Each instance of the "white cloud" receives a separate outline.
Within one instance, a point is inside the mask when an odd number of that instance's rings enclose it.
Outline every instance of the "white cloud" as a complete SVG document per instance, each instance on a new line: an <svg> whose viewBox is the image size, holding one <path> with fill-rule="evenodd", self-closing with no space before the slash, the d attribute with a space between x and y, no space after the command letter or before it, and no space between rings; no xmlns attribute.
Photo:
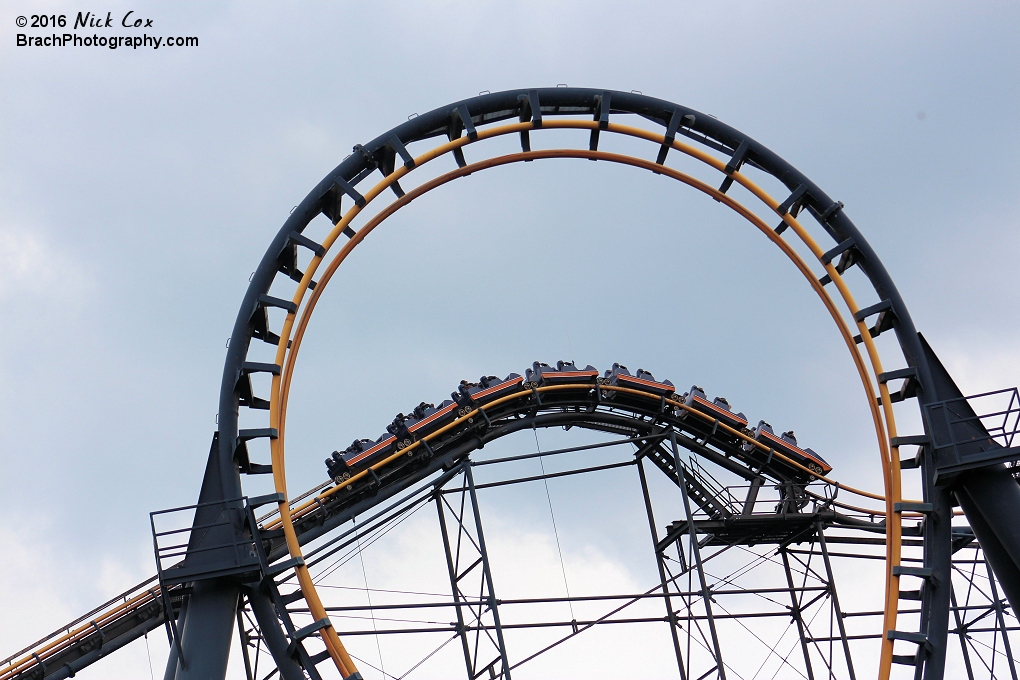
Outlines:
<svg viewBox="0 0 1020 680"><path fill-rule="evenodd" d="M84 265L40 231L20 225L0 224L0 305L11 305L17 307L27 299L34 306L40 297L56 302L78 302L95 286Z"/></svg>
<svg viewBox="0 0 1020 680"><path fill-rule="evenodd" d="M986 392L1020 385L1020 353L1015 342L984 342L979 338L970 338L966 345L953 343L940 352L940 358L962 391L967 395Z"/></svg>

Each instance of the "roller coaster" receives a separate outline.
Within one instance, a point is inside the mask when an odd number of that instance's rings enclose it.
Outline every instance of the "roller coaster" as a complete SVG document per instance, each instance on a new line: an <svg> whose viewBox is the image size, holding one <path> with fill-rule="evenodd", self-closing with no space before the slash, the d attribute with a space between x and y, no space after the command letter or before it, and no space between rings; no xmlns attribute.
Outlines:
<svg viewBox="0 0 1020 680"><path fill-rule="evenodd" d="M438 654L456 648L468 678L528 677L535 665L599 630L636 626L655 628L681 680L766 677L817 678L1018 678L1015 656L1020 595L1020 489L1015 472L1020 398L1016 388L965 397L914 324L886 268L839 203L766 147L709 115L635 92L560 87L484 93L410 119L352 152L309 193L283 224L254 273L234 325L221 382L218 423L196 505L151 513L156 575L0 663L0 680L54 680L68 677L153 630L163 628L171 642L165 680L223 678L236 632L247 678L396 677L428 673ZM378 439L360 439L328 456L323 483L296 497L287 491L284 442L291 383L309 319L337 269L373 230L411 201L462 177L498 166L551 159L580 159L617 164L675 180L731 209L782 252L827 310L855 367L872 421L884 488L880 494L842 484L824 457L761 419L755 427L725 400L695 386L683 394L648 372L536 363L524 373L461 383L445 404L424 403L395 419ZM643 589L557 597L501 597L478 500L487 493L565 478L588 481L608 474L638 488L656 578ZM336 569L425 507L433 507L450 591L359 604L335 599L326 581ZM415 663L393 675L367 663L358 641L382 636L435 641ZM836 586L848 570L869 575L879 596L873 605ZM537 450L494 458L484 446L530 430ZM553 428L588 432L577 446L541 450L538 435ZM577 147L532 148L546 130L574 131ZM615 136L647 144L645 157L599 149ZM243 483L250 475L272 475L275 493L248 496ZM919 413L923 431L902 433L896 428L906 409ZM903 474L917 475L922 498L903 498ZM519 152L485 155L499 138L517 139ZM626 677L618 649L603 664L607 676ZM307 226L321 213L330 220L330 230L315 240ZM550 617L544 606L569 603L571 618ZM252 442L267 443L271 459L259 463ZM537 474L520 474L526 461L541 463ZM562 461L551 473L545 461ZM843 277L852 267L864 276Z"/></svg>

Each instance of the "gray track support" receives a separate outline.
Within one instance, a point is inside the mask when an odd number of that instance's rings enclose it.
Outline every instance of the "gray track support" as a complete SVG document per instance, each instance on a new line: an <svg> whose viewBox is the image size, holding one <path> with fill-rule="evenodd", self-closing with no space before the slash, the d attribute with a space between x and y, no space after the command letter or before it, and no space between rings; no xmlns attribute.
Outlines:
<svg viewBox="0 0 1020 680"><path fill-rule="evenodd" d="M676 470L689 532L690 547L694 558L702 591L703 603L705 608L710 632L719 680L726 680L725 668L711 604L711 592L704 571L695 525L687 492L687 486L685 481L683 467L681 463L675 433L671 429L671 439L672 451L676 464Z"/></svg>
<svg viewBox="0 0 1020 680"><path fill-rule="evenodd" d="M195 583L188 609L178 627L181 637L182 658L170 657L166 677L176 680L207 680L225 677L240 587L231 581L208 580Z"/></svg>
<svg viewBox="0 0 1020 680"><path fill-rule="evenodd" d="M495 593L470 461L466 458L460 466L464 481L460 488L449 492L437 487L435 495L452 593L456 606L458 632L461 640L468 680L473 680L483 674L506 680L510 680L510 667ZM498 655L490 661L479 661L482 644L487 639ZM464 593L464 584L467 580L476 585L479 592L475 595ZM450 505L447 500L447 494L460 496L457 507ZM448 525L447 510L455 525L455 532L451 538ZM483 617L490 613L493 622L491 627L484 626ZM477 570L479 577L466 578ZM473 640L468 634L469 629L475 630ZM465 611L471 616L471 622L464 617ZM490 628L495 634L495 640L489 633Z"/></svg>
<svg viewBox="0 0 1020 680"><path fill-rule="evenodd" d="M785 548L781 548L779 552L782 558L785 574L789 589L789 594L791 601L791 612L798 631L800 645L804 659L808 680L814 680L814 674L807 642L807 633L801 613L801 604L798 598L797 592L789 562L789 557Z"/></svg>
<svg viewBox="0 0 1020 680"><path fill-rule="evenodd" d="M639 458L637 467L652 541L652 546L655 557L668 619L670 626L670 632L681 680L687 680L682 651L678 634L678 623L669 592L669 587L661 553L658 548L659 542L658 533L656 528L653 510L643 465L643 460Z"/></svg>

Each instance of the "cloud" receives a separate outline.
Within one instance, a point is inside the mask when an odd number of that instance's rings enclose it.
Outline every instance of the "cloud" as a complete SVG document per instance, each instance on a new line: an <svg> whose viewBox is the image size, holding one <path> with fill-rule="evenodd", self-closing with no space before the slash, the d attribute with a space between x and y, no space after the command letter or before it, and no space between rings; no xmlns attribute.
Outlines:
<svg viewBox="0 0 1020 680"><path fill-rule="evenodd" d="M1020 356L1014 342L997 342L970 337L965 345L961 343L952 343L940 351L940 358L962 391L967 395L996 390L1020 385Z"/></svg>
<svg viewBox="0 0 1020 680"><path fill-rule="evenodd" d="M52 302L78 304L96 285L84 265L64 249L55 244L40 230L19 225L0 224L0 305L25 309L28 301L34 307L41 298Z"/></svg>

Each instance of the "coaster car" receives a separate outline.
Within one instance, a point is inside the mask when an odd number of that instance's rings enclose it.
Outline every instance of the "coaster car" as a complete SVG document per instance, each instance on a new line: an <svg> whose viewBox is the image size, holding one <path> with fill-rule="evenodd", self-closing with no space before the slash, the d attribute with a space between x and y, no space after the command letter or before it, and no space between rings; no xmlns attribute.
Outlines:
<svg viewBox="0 0 1020 680"><path fill-rule="evenodd" d="M402 448L440 428L457 417L457 402L450 400L445 400L437 407L430 403L423 402L408 415L399 414L387 429L399 438Z"/></svg>
<svg viewBox="0 0 1020 680"><path fill-rule="evenodd" d="M396 437L391 433L385 433L376 440L362 439L355 440L344 452L334 451L329 458L325 461L331 478L338 483L371 464L373 460L391 452L396 448Z"/></svg>
<svg viewBox="0 0 1020 680"><path fill-rule="evenodd" d="M803 465L816 474L823 475L828 474L833 468L822 457L811 449L799 447L793 431L788 431L776 436L770 424L762 420L753 431L755 440L764 445ZM745 441L744 450L749 451L758 448Z"/></svg>
<svg viewBox="0 0 1020 680"><path fill-rule="evenodd" d="M605 385L610 385L628 388L652 393L659 396L669 396L675 392L675 387L669 380L657 381L651 373L639 368L635 376L630 373L626 366L615 362L612 369L606 371L604 376L600 382Z"/></svg>
<svg viewBox="0 0 1020 680"><path fill-rule="evenodd" d="M535 361L532 368L526 370L526 382L535 387L568 383L595 383L598 377L598 370L589 364L585 369L579 369L573 362L557 361L555 369L548 364Z"/></svg>
<svg viewBox="0 0 1020 680"><path fill-rule="evenodd" d="M694 385L684 398L683 403L692 409L710 416L738 430L746 430L748 423L746 416L741 412L733 413L728 401L723 397L717 397L710 403L704 390L698 386ZM689 415L686 411L679 416L683 418Z"/></svg>
<svg viewBox="0 0 1020 680"><path fill-rule="evenodd" d="M709 426L714 444L722 447L726 455L771 466L791 468L790 464L777 456L765 461L769 449L819 475L827 475L833 468L812 449L800 447L792 430L777 436L768 422L760 421L754 430L747 429L748 421L744 413L734 412L726 398L716 397L710 401L703 389L695 385L688 393L679 396L670 380L657 381L650 372L639 369L632 375L625 365L617 363L600 378L598 370L589 365L582 370L572 362L558 361L554 367L537 361L522 375L512 373L502 380L496 376L483 376L476 382L461 381L449 399L438 405L422 402L408 414L399 413L377 440L359 439L342 451L335 451L325 462L331 478L339 484L378 461L438 431L474 410L514 393L528 400L532 388L560 385L568 386L552 393L561 397L568 403L576 402L577 392L595 396L591 409L597 408L597 400L614 400L612 409L636 405L645 409L649 400L635 391L661 398L663 414L669 414L685 423L678 427L704 436ZM723 430L717 427L719 422L733 430ZM796 477L803 477L803 471L793 470ZM554 396L546 405L558 403ZM745 438L763 445L764 450ZM605 389L610 386L624 389L619 390Z"/></svg>
<svg viewBox="0 0 1020 680"><path fill-rule="evenodd" d="M517 373L512 373L505 378L501 380L496 376L483 376L475 383L462 380L456 392L452 393L451 397L458 405L458 415L462 415L484 404L499 398L516 390L525 379Z"/></svg>

